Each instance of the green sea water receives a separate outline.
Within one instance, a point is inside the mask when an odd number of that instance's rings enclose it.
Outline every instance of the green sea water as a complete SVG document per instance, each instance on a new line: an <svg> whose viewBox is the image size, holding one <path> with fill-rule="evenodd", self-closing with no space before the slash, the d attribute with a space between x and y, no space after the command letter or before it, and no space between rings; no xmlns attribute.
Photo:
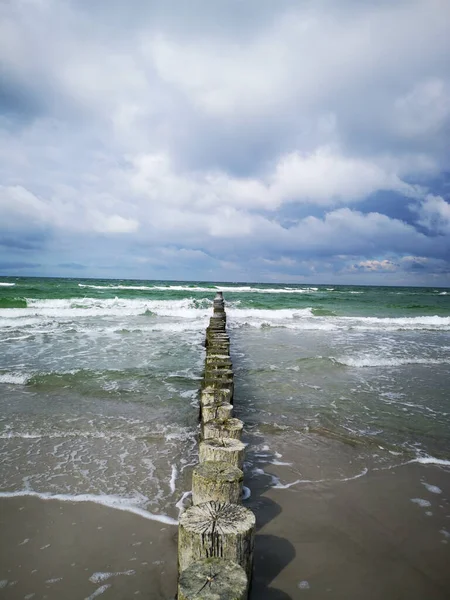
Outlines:
<svg viewBox="0 0 450 600"><path fill-rule="evenodd" d="M190 488L190 470L197 460L197 404L204 357L203 337L217 289L224 291L236 384L236 412L244 420L249 447L247 476L265 471L271 486L282 488L304 478L304 457L311 440L321 439L322 453L311 463L321 470L320 480L346 480L372 469L387 468L413 460L450 466L450 295L445 288L424 288L126 280L17 278L0 277L0 493L62 494L71 497L89 494L105 503L122 502L176 518L180 499ZM270 461L286 471L280 478L270 475ZM280 467L286 454L290 465Z"/></svg>
<svg viewBox="0 0 450 600"><path fill-rule="evenodd" d="M9 278L3 277L1 281L0 308L23 308L37 300L72 300L75 306L77 300L93 299L166 300L181 300L187 298L201 301L206 298L211 299L218 288L225 291L230 301L239 302L239 307L270 310L285 309L296 309L310 307L316 316L395 316L450 315L449 291L445 288L425 288L407 287L304 285L201 282L83 279L27 278Z"/></svg>

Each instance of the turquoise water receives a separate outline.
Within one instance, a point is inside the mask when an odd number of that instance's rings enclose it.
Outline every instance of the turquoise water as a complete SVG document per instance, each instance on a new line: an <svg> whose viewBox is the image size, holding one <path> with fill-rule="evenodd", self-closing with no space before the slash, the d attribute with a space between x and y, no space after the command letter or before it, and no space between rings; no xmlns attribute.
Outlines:
<svg viewBox="0 0 450 600"><path fill-rule="evenodd" d="M73 307L82 306L90 299L104 300L108 299L139 300L182 300L188 298L202 303L205 299L211 299L217 289L223 290L231 302L238 302L240 308L266 309L270 310L310 308L315 316L374 316L381 317L438 315L450 316L449 290L445 288L424 288L349 286L318 286L275 284L237 284L214 282L179 282L128 280L17 278L4 278L1 285L0 308L18 308L33 307L38 300L72 300Z"/></svg>
<svg viewBox="0 0 450 600"><path fill-rule="evenodd" d="M249 452L249 470L257 469L268 447L273 458L290 454L290 466L283 481L273 477L273 485L281 487L300 478L305 463L291 459L294 448L300 457L311 434L323 440L323 456L315 458L324 477L346 479L371 468L385 468L409 460L436 461L446 465L450 459L450 293L444 288L413 288L115 280L19 278L0 278L0 493L9 494L27 491L42 494L91 495L106 503L122 502L176 518L179 498L189 489L190 469L196 461L197 396L204 358L203 337L216 289L224 290L236 377L236 409L245 422L253 450Z"/></svg>

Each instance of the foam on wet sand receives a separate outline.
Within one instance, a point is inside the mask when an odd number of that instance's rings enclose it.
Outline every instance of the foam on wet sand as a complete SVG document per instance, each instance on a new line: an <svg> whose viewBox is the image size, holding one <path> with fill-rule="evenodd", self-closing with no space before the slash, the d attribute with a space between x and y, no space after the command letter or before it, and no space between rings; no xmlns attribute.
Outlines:
<svg viewBox="0 0 450 600"><path fill-rule="evenodd" d="M246 484L252 493L244 502L256 512L258 529L255 551L255 570L251 600L295 600L300 592L318 600L329 593L337 598L360 599L371 589L372 598L408 597L413 600L432 599L445 600L450 587L448 530L450 487L448 472L443 467L411 463L392 469L370 471L357 478L319 480L319 471L307 470L309 483L280 489L266 476L283 481L289 478L290 466L270 464L272 452L268 448L265 469L248 474ZM137 596L155 600L166 600L173 597L176 587L176 529L169 525L143 518L139 515L88 502L46 501L38 497L18 496L0 499L0 524L3 532L0 557L0 578L4 600L47 596L48 600L77 600L104 596L115 600ZM438 495L423 488L423 481L432 481L442 492ZM433 506L433 515L427 517L425 504L410 501L421 497Z"/></svg>

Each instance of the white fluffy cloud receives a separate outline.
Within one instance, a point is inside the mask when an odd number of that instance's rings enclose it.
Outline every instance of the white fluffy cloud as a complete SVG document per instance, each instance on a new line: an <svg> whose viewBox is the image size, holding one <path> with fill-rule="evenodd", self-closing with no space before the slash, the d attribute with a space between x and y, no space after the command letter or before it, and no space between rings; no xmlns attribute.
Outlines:
<svg viewBox="0 0 450 600"><path fill-rule="evenodd" d="M419 215L419 223L429 231L444 235L450 234L450 204L441 197L432 195L430 194L415 208Z"/></svg>
<svg viewBox="0 0 450 600"><path fill-rule="evenodd" d="M51 252L66 235L98 241L99 246L108 239L121 240L124 259L141 256L132 244L158 248L169 264L176 256L162 250L178 244L193 262L205 263L197 251L217 255L224 269L260 258L267 271L294 270L306 256L336 270L355 263L367 272L383 272L420 251L430 269L446 256L450 226L449 205L442 190L434 190L434 182L445 180L450 144L450 76L448 72L450 4L445 0L405 0L395 3L321 0L315 3L221 0L213 3L200 0L188 9L181 0L164 3L137 0L129 6L117 0L101 1L9 0L0 6L0 50L3 85L0 100L0 240L40 230L45 255L45 232L52 236ZM379 194L387 198L377 206Z"/></svg>

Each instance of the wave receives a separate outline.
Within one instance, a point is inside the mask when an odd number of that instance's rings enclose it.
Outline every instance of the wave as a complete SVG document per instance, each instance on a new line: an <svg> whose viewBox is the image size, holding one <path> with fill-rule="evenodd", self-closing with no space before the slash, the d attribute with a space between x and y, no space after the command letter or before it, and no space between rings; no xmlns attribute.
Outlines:
<svg viewBox="0 0 450 600"><path fill-rule="evenodd" d="M26 299L28 308L0 308L0 327L25 326L40 324L43 319L78 321L80 317L101 317L122 318L142 316L148 317L150 326L178 322L191 322L194 329L203 329L210 315L212 301L207 298L187 298L176 300L154 300L142 298L129 299L115 298ZM382 317L338 316L320 307L287 308L283 309L242 308L239 300L229 300L227 304L228 325L232 328L245 326L256 327L283 327L300 330L323 330L327 331L350 330L362 331L381 330L385 331L408 330L431 330L450 331L450 316ZM169 318L159 320L154 317Z"/></svg>
<svg viewBox="0 0 450 600"><path fill-rule="evenodd" d="M21 298L0 298L0 308L27 308L27 303L25 299Z"/></svg>
<svg viewBox="0 0 450 600"><path fill-rule="evenodd" d="M149 316L156 315L165 317L194 318L204 317L205 319L210 316L211 306L211 301L206 299L197 300L190 298L179 300L122 299L116 298L107 299L85 298L71 298L69 299L27 299L27 308L16 308L0 309L0 319L4 320L3 324L9 320L33 317L64 318L71 319L86 316L100 316L123 317L145 315Z"/></svg>
<svg viewBox="0 0 450 600"><path fill-rule="evenodd" d="M173 425L163 425L153 424L152 429L145 428L134 433L130 433L126 431L120 430L88 429L90 430L76 429L31 429L27 431L16 431L8 428L0 433L0 439L7 440L39 440L43 438L48 439L80 439L87 440L94 439L110 441L115 440L131 441L152 439L163 440L168 443L189 441L193 439L193 432L192 428Z"/></svg>
<svg viewBox="0 0 450 600"><path fill-rule="evenodd" d="M21 490L13 492L0 492L0 498L33 497L48 501L73 502L92 502L106 507L133 513L147 519L152 520L171 525L178 525L178 521L164 514L154 514L142 508L147 502L149 498L139 495L132 497L123 497L111 495L105 495L83 494L78 495L62 494L54 494L29 490Z"/></svg>
<svg viewBox="0 0 450 600"><path fill-rule="evenodd" d="M436 458L431 456L426 455L428 456L424 456L418 457L412 461L410 462L415 462L420 464L429 465L435 465L439 466L450 467L450 460Z"/></svg>
<svg viewBox="0 0 450 600"><path fill-rule="evenodd" d="M230 327L244 325L258 327L283 327L298 330L324 330L331 331L346 330L367 331L380 330L385 331L408 330L429 330L450 331L450 317L428 316L391 318L387 317L344 317L316 315L314 308L306 308L299 310L286 309L276 310L244 309L229 308L226 313L231 317L228 321Z"/></svg>
<svg viewBox="0 0 450 600"><path fill-rule="evenodd" d="M0 373L0 384L23 385L27 383L31 376L29 373L9 372L5 373Z"/></svg>
<svg viewBox="0 0 450 600"><path fill-rule="evenodd" d="M316 287L294 288L256 288L248 286L238 287L234 287L218 286L217 290L218 289L227 293L231 292L246 293L260 293L283 294L303 294L307 293L316 292L320 289Z"/></svg>
<svg viewBox="0 0 450 600"><path fill-rule="evenodd" d="M4 282L0 282L0 286L5 287L12 287L16 285L15 283Z"/></svg>
<svg viewBox="0 0 450 600"><path fill-rule="evenodd" d="M0 372L0 384L39 386L47 388L61 388L72 387L77 388L96 386L98 392L102 390L110 392L119 390L120 382L130 382L138 383L142 388L142 383L151 380L156 380L169 382L188 383L196 382L202 378L194 370L186 369L180 371L161 373L160 371L152 372L147 369L132 368L120 369L94 370L80 368L63 371L53 371L45 372L41 371L31 372L5 371Z"/></svg>
<svg viewBox="0 0 450 600"><path fill-rule="evenodd" d="M100 285L93 285L77 283L80 288L85 288L101 290L113 290L111 291L118 290L149 290L156 289L158 288L147 286L135 286L113 285L104 286Z"/></svg>
<svg viewBox="0 0 450 600"><path fill-rule="evenodd" d="M335 362L347 366L360 368L371 367L396 367L406 365L429 365L450 364L450 359L437 359L418 357L403 357L405 358L395 357L387 358L375 355L371 356L359 357L349 357L331 358Z"/></svg>
<svg viewBox="0 0 450 600"><path fill-rule="evenodd" d="M145 285L125 285L121 284L101 285L95 285L78 283L79 288L87 288L99 290L108 290L112 291L117 290L146 291L169 291L208 292L223 291L229 293L257 293L282 294L309 293L319 291L318 287L292 288L285 287L283 288L261 288L249 286L235 286L213 285L209 286L183 285L155 285L151 286Z"/></svg>
<svg viewBox="0 0 450 600"><path fill-rule="evenodd" d="M319 307L315 308L312 308L311 311L314 316L324 316L322 317L329 316L336 316L336 313L328 309L322 308L323 307Z"/></svg>

